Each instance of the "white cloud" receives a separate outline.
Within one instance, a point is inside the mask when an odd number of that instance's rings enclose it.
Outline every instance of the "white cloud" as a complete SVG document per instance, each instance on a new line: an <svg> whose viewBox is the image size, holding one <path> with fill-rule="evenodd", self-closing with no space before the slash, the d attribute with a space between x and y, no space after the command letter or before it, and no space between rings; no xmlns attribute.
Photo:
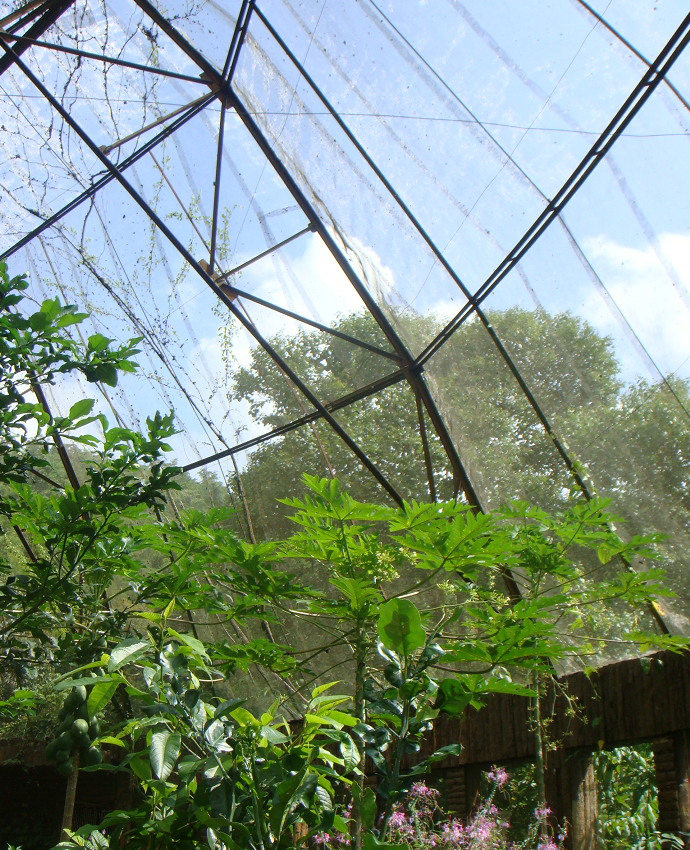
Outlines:
<svg viewBox="0 0 690 850"><path fill-rule="evenodd" d="M588 239L584 245L585 251L622 313L662 372L667 373L681 369L690 356L690 311L687 305L690 299L690 235L675 233L661 234L659 239L661 259L651 246L643 249L621 244L604 236ZM671 276L675 273L675 286Z"/></svg>

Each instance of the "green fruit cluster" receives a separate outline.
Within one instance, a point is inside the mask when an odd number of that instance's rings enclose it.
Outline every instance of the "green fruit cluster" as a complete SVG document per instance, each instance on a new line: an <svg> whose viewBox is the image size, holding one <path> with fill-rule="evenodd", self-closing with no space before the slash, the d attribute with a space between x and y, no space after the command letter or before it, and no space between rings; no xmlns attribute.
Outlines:
<svg viewBox="0 0 690 850"><path fill-rule="evenodd" d="M87 707L88 690L83 684L73 688L64 701L59 716L61 721L54 731L54 736L46 748L45 754L46 760L56 762L58 772L66 776L73 772L73 754L80 749L80 765L87 766L99 764L102 760L100 749L92 743L100 734L98 718L89 718Z"/></svg>

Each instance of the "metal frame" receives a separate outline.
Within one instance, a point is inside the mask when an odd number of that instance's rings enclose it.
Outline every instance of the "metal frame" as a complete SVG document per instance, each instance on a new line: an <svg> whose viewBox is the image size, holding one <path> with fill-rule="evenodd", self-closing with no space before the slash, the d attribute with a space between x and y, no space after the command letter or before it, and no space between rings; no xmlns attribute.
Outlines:
<svg viewBox="0 0 690 850"><path fill-rule="evenodd" d="M476 314L484 326L503 360L511 371L549 438L585 497L591 498L590 490L569 453L567 447L557 434L480 305L487 296L520 260L539 237L553 222L589 176L656 88L690 41L690 13L684 20L617 113L578 166L543 212L487 281L473 295L402 198L263 13L257 6L255 12L271 35L375 174L390 194L431 251L469 302L415 361L422 365L472 313Z"/></svg>
<svg viewBox="0 0 690 850"><path fill-rule="evenodd" d="M73 4L74 0L47 0L43 7L45 10L38 20L27 31L26 35L29 40L40 36ZM16 57L24 52L30 47L30 43L26 43L19 45L17 50L0 58L0 76L14 63Z"/></svg>
<svg viewBox="0 0 690 850"><path fill-rule="evenodd" d="M110 161L88 135L9 46L0 40L0 46L66 123L108 170L194 270L221 299L233 314L264 349L308 401L319 411L329 424L397 504L402 506L403 500L399 493L308 387L304 383L252 323L223 291L184 246L165 223Z"/></svg>
<svg viewBox="0 0 690 850"><path fill-rule="evenodd" d="M27 46L35 46L53 50L59 52L109 64L146 72L156 75L207 86L209 82L199 77L194 77L180 73L166 70L129 61L85 51L35 39L27 36L2 32L3 38L10 38L27 43Z"/></svg>
<svg viewBox="0 0 690 850"><path fill-rule="evenodd" d="M0 39L5 54L0 60L0 73L15 64L101 162L106 171L94 184L3 253L0 260L7 258L115 179L125 189L167 239L257 341L316 411L270 432L185 467L186 472L272 439L323 417L395 501L401 503L400 495L330 413L405 379L415 394L420 434L431 495L435 499L435 486L424 416L426 412L446 451L458 489L462 488L469 503L481 509L480 502L421 373L424 364L474 312L479 317L570 472L588 498L588 488L480 305L556 219L656 88L663 80L688 109L689 105L665 76L690 41L690 14L686 18L652 64L583 0L576 1L648 66L646 73L602 134L550 203L476 293L471 293L406 204L253 0L242 1L222 73L211 63L147 0L133 1L188 57L202 72L198 78L40 41L40 37L72 4L73 0L48 0L44 4L30 3L9 17L28 14L10 29L15 30L35 19L25 35L6 34L14 40L14 49ZM258 17L350 140L467 299L467 303L417 358L413 357L353 269L337 243L232 88L232 81L253 14ZM126 138L99 149L87 134L31 72L19 57L31 45L212 87L207 97L184 108L184 114L117 166L108 160L105 153L178 114L174 112ZM214 274L225 107L231 106L307 218L309 226L230 271ZM122 173L216 99L221 102L209 266L207 273L125 178ZM235 273L310 231L317 232L390 343L391 353L223 283ZM323 405L233 302L240 296L399 363L399 370L334 402Z"/></svg>
<svg viewBox="0 0 690 850"><path fill-rule="evenodd" d="M277 427L266 433L238 444L231 448L218 452L182 467L182 472L188 472L262 444L306 425L316 422L324 416L318 411L314 412ZM406 370L399 370L391 374L332 402L327 402L324 406L331 412L337 411L378 393L406 379Z"/></svg>

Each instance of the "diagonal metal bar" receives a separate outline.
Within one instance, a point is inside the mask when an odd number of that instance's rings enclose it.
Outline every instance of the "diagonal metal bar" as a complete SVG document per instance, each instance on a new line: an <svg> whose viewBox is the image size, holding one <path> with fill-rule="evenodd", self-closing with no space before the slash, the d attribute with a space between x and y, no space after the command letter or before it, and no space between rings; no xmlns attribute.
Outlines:
<svg viewBox="0 0 690 850"><path fill-rule="evenodd" d="M55 224L85 201L92 197L102 188L116 178L109 169L108 172L91 186L19 240L9 248L0 254L0 261L6 259ZM180 127L201 111L217 96L213 93L209 93L203 100L199 102L188 112L152 139L145 145L117 166L112 167L122 172L134 164Z"/></svg>
<svg viewBox="0 0 690 850"><path fill-rule="evenodd" d="M261 10L257 6L256 13L279 45L304 78L343 131L395 200L437 259L470 302L471 308L481 320L500 355L512 373L571 475L586 497L590 497L589 489L569 453L567 447L557 434L486 315L480 307L481 297L476 293L472 294L403 200L292 52ZM603 153L598 152L596 142L593 148L594 162L573 190L573 194L600 160L596 157L603 156L662 79L655 71L679 41L680 44L664 67L664 74L681 52L690 37L690 14L660 54L607 129L611 128L607 136L608 146L603 145ZM551 216L546 227L560 212L569 198L563 203L551 202L542 215ZM506 270L503 276L518 262L524 252L521 252ZM457 316L468 314L465 306ZM419 357L416 362L424 362Z"/></svg>
<svg viewBox="0 0 690 850"><path fill-rule="evenodd" d="M575 195L592 172L596 168L659 85L690 42L690 14L688 14L642 77L640 81L583 159L549 204L504 260L475 294L475 298L482 301L513 268Z"/></svg>
<svg viewBox="0 0 690 850"><path fill-rule="evenodd" d="M616 114L574 170L550 203L542 212L505 258L475 293L475 299L481 303L520 261L535 242L554 221L608 152L661 82L666 74L690 42L690 13L683 21ZM418 358L418 362L425 362L468 316L463 308L446 326Z"/></svg>
<svg viewBox="0 0 690 850"><path fill-rule="evenodd" d="M182 472L188 472L214 462L255 447L271 440L275 439L301 427L315 422L322 418L322 414L318 411L314 411L288 423L277 427L266 433L245 441L235 446L194 462L182 467ZM389 387L406 379L406 370L398 370L332 402L328 402L324 405L331 413L347 407L358 401L376 394Z"/></svg>
<svg viewBox="0 0 690 850"><path fill-rule="evenodd" d="M237 18L230 42L230 46L223 67L223 78L227 79L229 68L235 54L235 48L244 24L244 17L247 12L247 6L250 0L242 0L242 4Z"/></svg>
<svg viewBox="0 0 690 850"><path fill-rule="evenodd" d="M40 7L45 4L45 0L33 0L11 13L0 19L0 29L25 16L23 21L20 20L17 26L21 27L22 25L40 14Z"/></svg>
<svg viewBox="0 0 690 850"><path fill-rule="evenodd" d="M188 40L177 30L173 26L149 0L133 0L154 22L206 75L210 81L215 82L220 86L225 82L218 70L190 44Z"/></svg>
<svg viewBox="0 0 690 850"><path fill-rule="evenodd" d="M44 97L102 163L194 270L221 299L246 329L285 373L310 403L321 413L323 417L396 503L402 506L403 500L399 493L366 454L278 353L201 266L165 223L150 207L129 182L107 158L89 136L9 46L0 40L0 47L11 56L16 64ZM145 0L135 0L139 4Z"/></svg>
<svg viewBox="0 0 690 850"><path fill-rule="evenodd" d="M434 473L429 446L423 408L419 393L413 390L414 394L419 427L420 439L421 439L431 501L436 503L437 499L437 495L434 477Z"/></svg>
<svg viewBox="0 0 690 850"><path fill-rule="evenodd" d="M472 295L470 291L446 259L408 206L387 178L313 79L260 9L256 6L256 14L260 19L278 44L342 130L399 206L435 256L449 274L468 300L472 301Z"/></svg>
<svg viewBox="0 0 690 850"><path fill-rule="evenodd" d="M210 243L208 268L210 276L214 276L216 246L220 192L224 131L226 106L223 98L221 96L220 101L220 109L215 176Z"/></svg>
<svg viewBox="0 0 690 850"><path fill-rule="evenodd" d="M2 33L2 38L12 38L18 41L26 42L28 46L36 46L67 54L98 61L105 63L147 72L152 74L208 86L210 81L201 78L142 64L64 46L53 43L31 38L27 36L6 33Z"/></svg>
<svg viewBox="0 0 690 850"><path fill-rule="evenodd" d="M235 267L230 271L222 273L217 279L219 281L225 281L248 266L277 251L293 241L310 232L314 232L314 226L310 224L298 232L268 248L264 251Z"/></svg>
<svg viewBox="0 0 690 850"><path fill-rule="evenodd" d="M244 22L242 26L229 70L227 74L227 81L229 85L232 82L243 43L245 39L251 17L255 4L255 0L250 0L246 6L246 14Z"/></svg>
<svg viewBox="0 0 690 850"><path fill-rule="evenodd" d="M242 0L242 2L239 13L236 20L229 48L222 72L222 77L227 79L227 73L233 58L237 42L244 22L244 18L249 0Z"/></svg>
<svg viewBox="0 0 690 850"><path fill-rule="evenodd" d="M202 96L164 115L152 122L124 137L117 139L109 145L100 146L103 154L109 154L114 150L150 130L200 103L204 101L208 102L207 94Z"/></svg>
<svg viewBox="0 0 690 850"><path fill-rule="evenodd" d="M341 339L349 343L396 362L400 364L401 360L399 356L340 331L291 311L263 299L253 294L220 282L220 287L232 298L239 297L244 298L266 308L289 317L299 322L313 327L323 332Z"/></svg>
<svg viewBox="0 0 690 850"><path fill-rule="evenodd" d="M323 223L292 176L263 135L260 129L234 91L230 93L230 98L236 112L284 184L317 232L396 352L404 363L412 365L413 358L374 299L359 278L328 230ZM419 389L425 407L438 434L450 463L456 483L463 489L469 504L479 506L480 501L466 472L450 435L425 382L414 369L410 369L408 380Z"/></svg>
<svg viewBox="0 0 690 850"><path fill-rule="evenodd" d="M301 323L309 325L352 344L399 363L400 359L396 354L389 352L313 320L263 299L253 294L237 288L225 282L228 278L261 259L309 232L313 232L313 226L309 226L264 251L236 267L228 272L218 275L214 275L214 280L222 287L227 287L229 296L244 298L269 309L287 316ZM152 159L196 233L203 245L209 247L165 172L151 152Z"/></svg>
<svg viewBox="0 0 690 850"><path fill-rule="evenodd" d="M625 38L619 30L614 27L588 3L583 0L574 0L593 17L641 61L648 66L651 65L649 61L630 41ZM674 94L686 109L690 111L690 103L667 77L664 77L664 83Z"/></svg>
<svg viewBox="0 0 690 850"><path fill-rule="evenodd" d="M30 39L39 37L51 26L56 22L59 18L74 2L74 0L56 0L46 6L46 10L41 16L29 29L25 35ZM28 49L30 44L17 45L16 50L0 58L0 76L16 61L16 57L20 55Z"/></svg>
<svg viewBox="0 0 690 850"><path fill-rule="evenodd" d="M384 357L400 362L400 358L396 355L337 330L293 312L245 291L232 286L223 281L250 265L309 232L313 232L313 226L309 225L302 230L234 268L230 271L221 275L214 275L214 279L221 287L226 286L231 297L242 297L269 309L287 316L299 322L306 324ZM151 152L151 158L179 204L187 219L194 229L202 244L208 249L207 243L162 167Z"/></svg>

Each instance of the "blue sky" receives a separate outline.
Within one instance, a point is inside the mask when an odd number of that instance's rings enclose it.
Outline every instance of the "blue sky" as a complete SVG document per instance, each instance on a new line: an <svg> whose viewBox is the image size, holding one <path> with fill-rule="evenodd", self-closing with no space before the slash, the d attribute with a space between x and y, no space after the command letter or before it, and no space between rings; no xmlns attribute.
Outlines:
<svg viewBox="0 0 690 850"><path fill-rule="evenodd" d="M571 0L445 0L370 2L262 0L260 5L470 289L477 289L536 217L643 74L644 65ZM614 339L624 380L659 380L659 373L690 376L690 265L688 141L690 114L662 84L563 215L569 232L557 223L489 299L486 307L571 310ZM83 262L83 252L169 354L169 370L153 352L142 358L143 380L128 380L115 400L125 418L173 404L185 431L174 444L182 461L223 447L202 420L205 415L229 443L258 433L242 404L228 402L216 300L161 236L152 240L146 218L121 188L111 183L88 213L84 205L69 215L60 233L53 232L12 259L10 269L29 271L36 299L56 292L56 275L71 299L91 304L95 329L121 339L137 332ZM465 299L375 176L256 18L236 73L238 92L377 298L391 306L447 318L461 307ZM0 92L5 160L2 167L3 245L38 221L26 208L55 209L79 191L103 167L71 133L59 133L50 110L17 71L4 76ZM86 63L77 81L67 82L68 60L35 48L24 55L52 90L64 92L72 113L99 144L107 145L205 92L204 85L160 79L154 86L138 72L115 68L105 80L100 66ZM215 103L156 151L127 175L197 258L204 257L213 195L218 107ZM232 111L226 113L220 205L227 218L228 265L238 264L304 227L307 221ZM321 322L363 306L318 236L309 235L244 271L237 285ZM653 58L688 11L678 0L604 0L595 7L648 57ZM85 49L116 52L135 61L149 61L150 41L133 26L138 14L129 0L110 10L107 28L102 4L87 1ZM197 18L179 24L212 62L222 66L235 4L205 3ZM247 310L265 335L297 332L295 323L247 303ZM160 66L194 75L198 72L181 51L161 36L157 49ZM670 78L690 98L690 56L683 55ZM232 335L234 364L247 362L252 343L244 330ZM69 382L54 396L57 407L69 404L86 390ZM172 379L173 371L183 372L199 411L195 413ZM153 135L159 127L124 145L110 157L117 162ZM200 237L184 215L192 207ZM185 10L181 0L166 4L173 12Z"/></svg>

